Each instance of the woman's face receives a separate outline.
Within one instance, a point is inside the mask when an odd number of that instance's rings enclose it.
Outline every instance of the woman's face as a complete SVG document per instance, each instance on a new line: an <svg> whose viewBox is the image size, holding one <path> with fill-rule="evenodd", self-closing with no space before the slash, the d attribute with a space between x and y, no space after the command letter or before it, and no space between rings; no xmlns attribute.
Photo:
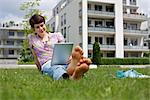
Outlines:
<svg viewBox="0 0 150 100"><path fill-rule="evenodd" d="M34 29L35 31L38 35L42 35L46 33L46 24L45 26L44 22L37 24L34 25Z"/></svg>

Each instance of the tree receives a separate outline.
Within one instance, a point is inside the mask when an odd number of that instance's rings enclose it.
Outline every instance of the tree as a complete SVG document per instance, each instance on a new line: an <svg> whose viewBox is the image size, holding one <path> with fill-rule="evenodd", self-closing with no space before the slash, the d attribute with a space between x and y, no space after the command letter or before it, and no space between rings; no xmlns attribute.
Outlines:
<svg viewBox="0 0 150 100"><path fill-rule="evenodd" d="M99 43L97 42L96 41L93 45L93 56L92 60L93 64L98 64L96 65L100 64L101 56Z"/></svg>
<svg viewBox="0 0 150 100"><path fill-rule="evenodd" d="M22 4L21 4L20 8L21 10L26 12L26 16L25 14L23 24L25 36L26 38L23 42L23 47L21 51L19 60L22 62L28 62L33 61L33 57L31 52L29 48L29 44L27 38L28 34L34 33L33 32L31 29L28 21L31 16L35 14L42 14L42 11L36 7L40 6L40 1L42 0L33 0L31 1L25 2Z"/></svg>

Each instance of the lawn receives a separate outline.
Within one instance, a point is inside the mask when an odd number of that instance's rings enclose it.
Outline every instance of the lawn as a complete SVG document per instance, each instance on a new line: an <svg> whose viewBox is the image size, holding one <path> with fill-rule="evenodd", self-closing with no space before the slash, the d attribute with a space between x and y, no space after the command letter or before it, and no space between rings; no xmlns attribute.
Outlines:
<svg viewBox="0 0 150 100"><path fill-rule="evenodd" d="M77 81L69 80L63 80L55 81L53 80L49 77L45 75L40 74L36 69L0 69L0 100L150 100L150 79L126 78L123 79L115 78L115 75L116 71L121 69L122 68L114 67L100 67L97 69L93 69L89 70L89 71L82 80ZM150 75L150 68L147 68L143 69L134 69L141 73L145 74ZM127 70L129 69L125 69L123 70Z"/></svg>

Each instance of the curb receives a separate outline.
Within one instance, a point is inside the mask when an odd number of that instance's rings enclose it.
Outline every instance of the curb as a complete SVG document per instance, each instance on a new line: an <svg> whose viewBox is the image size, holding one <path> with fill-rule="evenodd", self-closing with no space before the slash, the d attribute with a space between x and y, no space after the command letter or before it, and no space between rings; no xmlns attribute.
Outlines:
<svg viewBox="0 0 150 100"><path fill-rule="evenodd" d="M36 65L0 65L0 69L12 69L15 68L13 69L18 68L36 68ZM118 67L119 66L121 68L150 68L150 65L99 65L100 67L103 66L109 66L109 67L113 66L117 66ZM96 69L99 67L96 65L91 64L89 67L89 69Z"/></svg>

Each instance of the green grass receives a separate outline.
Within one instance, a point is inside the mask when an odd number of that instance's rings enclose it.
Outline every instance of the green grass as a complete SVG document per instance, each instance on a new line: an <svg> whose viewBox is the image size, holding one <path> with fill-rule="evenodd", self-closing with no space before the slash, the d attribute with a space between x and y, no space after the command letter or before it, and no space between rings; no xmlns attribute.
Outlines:
<svg viewBox="0 0 150 100"><path fill-rule="evenodd" d="M0 100L79 100L131 100L150 100L150 79L146 79L128 78L121 79L115 78L115 72L121 68L111 67L100 67L97 69L93 69L89 70L89 71L82 80L77 81L69 80L63 80L55 81L53 80L49 77L45 75L40 74L36 69L0 69ZM148 75L150 75L150 68L147 68L143 69L134 69L141 73Z"/></svg>

